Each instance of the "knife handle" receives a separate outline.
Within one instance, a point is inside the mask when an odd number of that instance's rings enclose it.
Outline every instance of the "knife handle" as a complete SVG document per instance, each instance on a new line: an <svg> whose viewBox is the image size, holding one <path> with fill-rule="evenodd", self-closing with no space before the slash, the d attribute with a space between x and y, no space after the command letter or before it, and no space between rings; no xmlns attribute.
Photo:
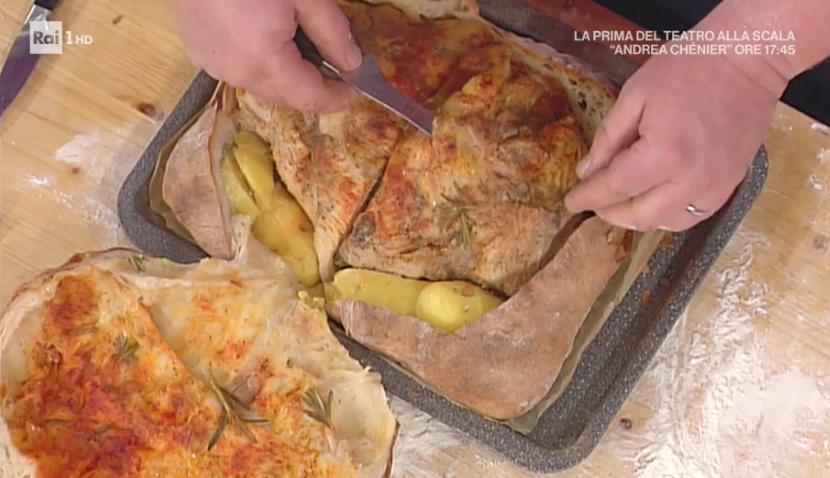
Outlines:
<svg viewBox="0 0 830 478"><path fill-rule="evenodd" d="M54 11L58 7L62 0L35 0L34 3L37 6L46 9L50 11Z"/></svg>
<svg viewBox="0 0 830 478"><path fill-rule="evenodd" d="M294 37L294 41L303 59L310 62L327 76L331 78L339 78L339 71L326 60L319 51L314 43L310 40L301 27L298 26Z"/></svg>

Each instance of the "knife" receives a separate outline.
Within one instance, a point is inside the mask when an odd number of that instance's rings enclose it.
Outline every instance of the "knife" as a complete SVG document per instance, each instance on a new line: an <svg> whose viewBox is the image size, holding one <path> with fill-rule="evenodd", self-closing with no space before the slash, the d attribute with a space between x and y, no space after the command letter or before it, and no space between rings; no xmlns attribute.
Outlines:
<svg viewBox="0 0 830 478"><path fill-rule="evenodd" d="M29 53L31 22L48 21L62 0L35 0L27 16L19 33L15 38L0 72L0 118L24 86L42 55Z"/></svg>
<svg viewBox="0 0 830 478"><path fill-rule="evenodd" d="M294 40L303 58L322 70L325 75L339 79L353 87L365 96L381 105L409 122L418 129L431 136L432 132L433 117L431 113L411 98L387 82L378 68L376 58L372 55L365 55L361 65L356 71L341 72L326 60L322 56L314 44L298 26Z"/></svg>

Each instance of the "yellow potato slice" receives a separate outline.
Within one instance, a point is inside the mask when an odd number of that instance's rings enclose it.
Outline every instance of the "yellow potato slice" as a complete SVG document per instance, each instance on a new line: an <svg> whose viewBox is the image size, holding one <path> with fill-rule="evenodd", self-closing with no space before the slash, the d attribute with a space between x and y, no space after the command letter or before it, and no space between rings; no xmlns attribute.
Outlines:
<svg viewBox="0 0 830 478"><path fill-rule="evenodd" d="M397 275L362 269L345 269L335 273L332 283L326 285L324 289L327 301L333 302L339 300L350 299L390 310L399 314L415 317L415 307L417 298L430 283L426 281L415 280L401 277Z"/></svg>
<svg viewBox="0 0 830 478"><path fill-rule="evenodd" d="M223 182L224 189L229 200L233 213L246 215L254 219L260 214L260 210L255 202L251 192L241 171L238 166L232 150L228 150L224 154L220 164L220 171Z"/></svg>
<svg viewBox="0 0 830 478"><path fill-rule="evenodd" d="M234 154L240 169L252 191L254 199L261 210L268 210L271 206L271 201L275 185L275 178L274 180L275 168L274 163L268 154L245 147L237 146L234 147Z"/></svg>
<svg viewBox="0 0 830 478"><path fill-rule="evenodd" d="M259 153L268 155L271 151L270 145L257 134L251 131L241 130L236 135L234 138L234 143L241 148L250 150Z"/></svg>
<svg viewBox="0 0 830 478"><path fill-rule="evenodd" d="M268 248L284 259L300 282L307 287L312 287L321 282L318 267L318 259L313 244L313 226L308 217L296 201L285 191L281 185L276 185L272 191L270 209L263 211L255 220L252 226L252 234Z"/></svg>
<svg viewBox="0 0 830 478"><path fill-rule="evenodd" d="M415 309L415 317L447 332L455 332L466 324L473 321L496 308L503 303L503 300L481 288L469 283L461 281L444 281L432 283L425 287L416 300Z"/></svg>

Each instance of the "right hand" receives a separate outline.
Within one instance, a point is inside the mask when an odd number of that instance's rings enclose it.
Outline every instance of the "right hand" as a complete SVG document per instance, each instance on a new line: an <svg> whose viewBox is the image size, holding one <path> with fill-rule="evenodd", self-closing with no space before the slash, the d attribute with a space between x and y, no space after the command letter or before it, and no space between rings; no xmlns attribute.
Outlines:
<svg viewBox="0 0 830 478"><path fill-rule="evenodd" d="M685 55L678 53L653 56L626 82L614 106L606 117L586 159L576 168L581 181L566 197L565 204L571 212L593 211L606 222L625 228L646 232L658 229L677 232L688 229L712 215L726 204L745 175L767 132L779 98L787 86L787 80L774 70L754 66L761 58L748 56L739 58L722 55ZM668 42L666 48L679 52L680 42Z"/></svg>
<svg viewBox="0 0 830 478"><path fill-rule="evenodd" d="M349 22L340 8L331 0L174 0L176 15L183 44L188 56L193 63L215 78L225 81L231 86L245 90L276 105L292 107L305 112L327 113L346 109L358 94L345 83L324 78L318 69L302 58L293 41L298 23L330 63L344 71L350 71L360 66L362 55L351 35Z"/></svg>

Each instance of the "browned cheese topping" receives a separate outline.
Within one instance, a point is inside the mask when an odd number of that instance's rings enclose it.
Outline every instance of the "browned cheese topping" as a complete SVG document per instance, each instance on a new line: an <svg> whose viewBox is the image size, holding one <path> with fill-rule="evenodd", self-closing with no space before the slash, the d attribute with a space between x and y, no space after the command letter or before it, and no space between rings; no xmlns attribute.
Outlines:
<svg viewBox="0 0 830 478"><path fill-rule="evenodd" d="M243 401L222 384L199 380L191 374L155 328L148 310L134 296L134 292L106 271L90 268L87 273L64 277L40 311L42 324L29 343L29 359L24 361L28 378L12 393L4 381L0 394L3 418L9 426L13 446L37 465L37 478L108 477L355 477L355 467L347 460L326 462L315 448L325 436L324 425L305 415L302 386L280 393L255 393ZM192 310L201 312L207 321L220 312L218 302L237 293L231 287L203 296ZM225 348L225 353L245 355L245 340ZM23 320L39 320L34 315Z"/></svg>

